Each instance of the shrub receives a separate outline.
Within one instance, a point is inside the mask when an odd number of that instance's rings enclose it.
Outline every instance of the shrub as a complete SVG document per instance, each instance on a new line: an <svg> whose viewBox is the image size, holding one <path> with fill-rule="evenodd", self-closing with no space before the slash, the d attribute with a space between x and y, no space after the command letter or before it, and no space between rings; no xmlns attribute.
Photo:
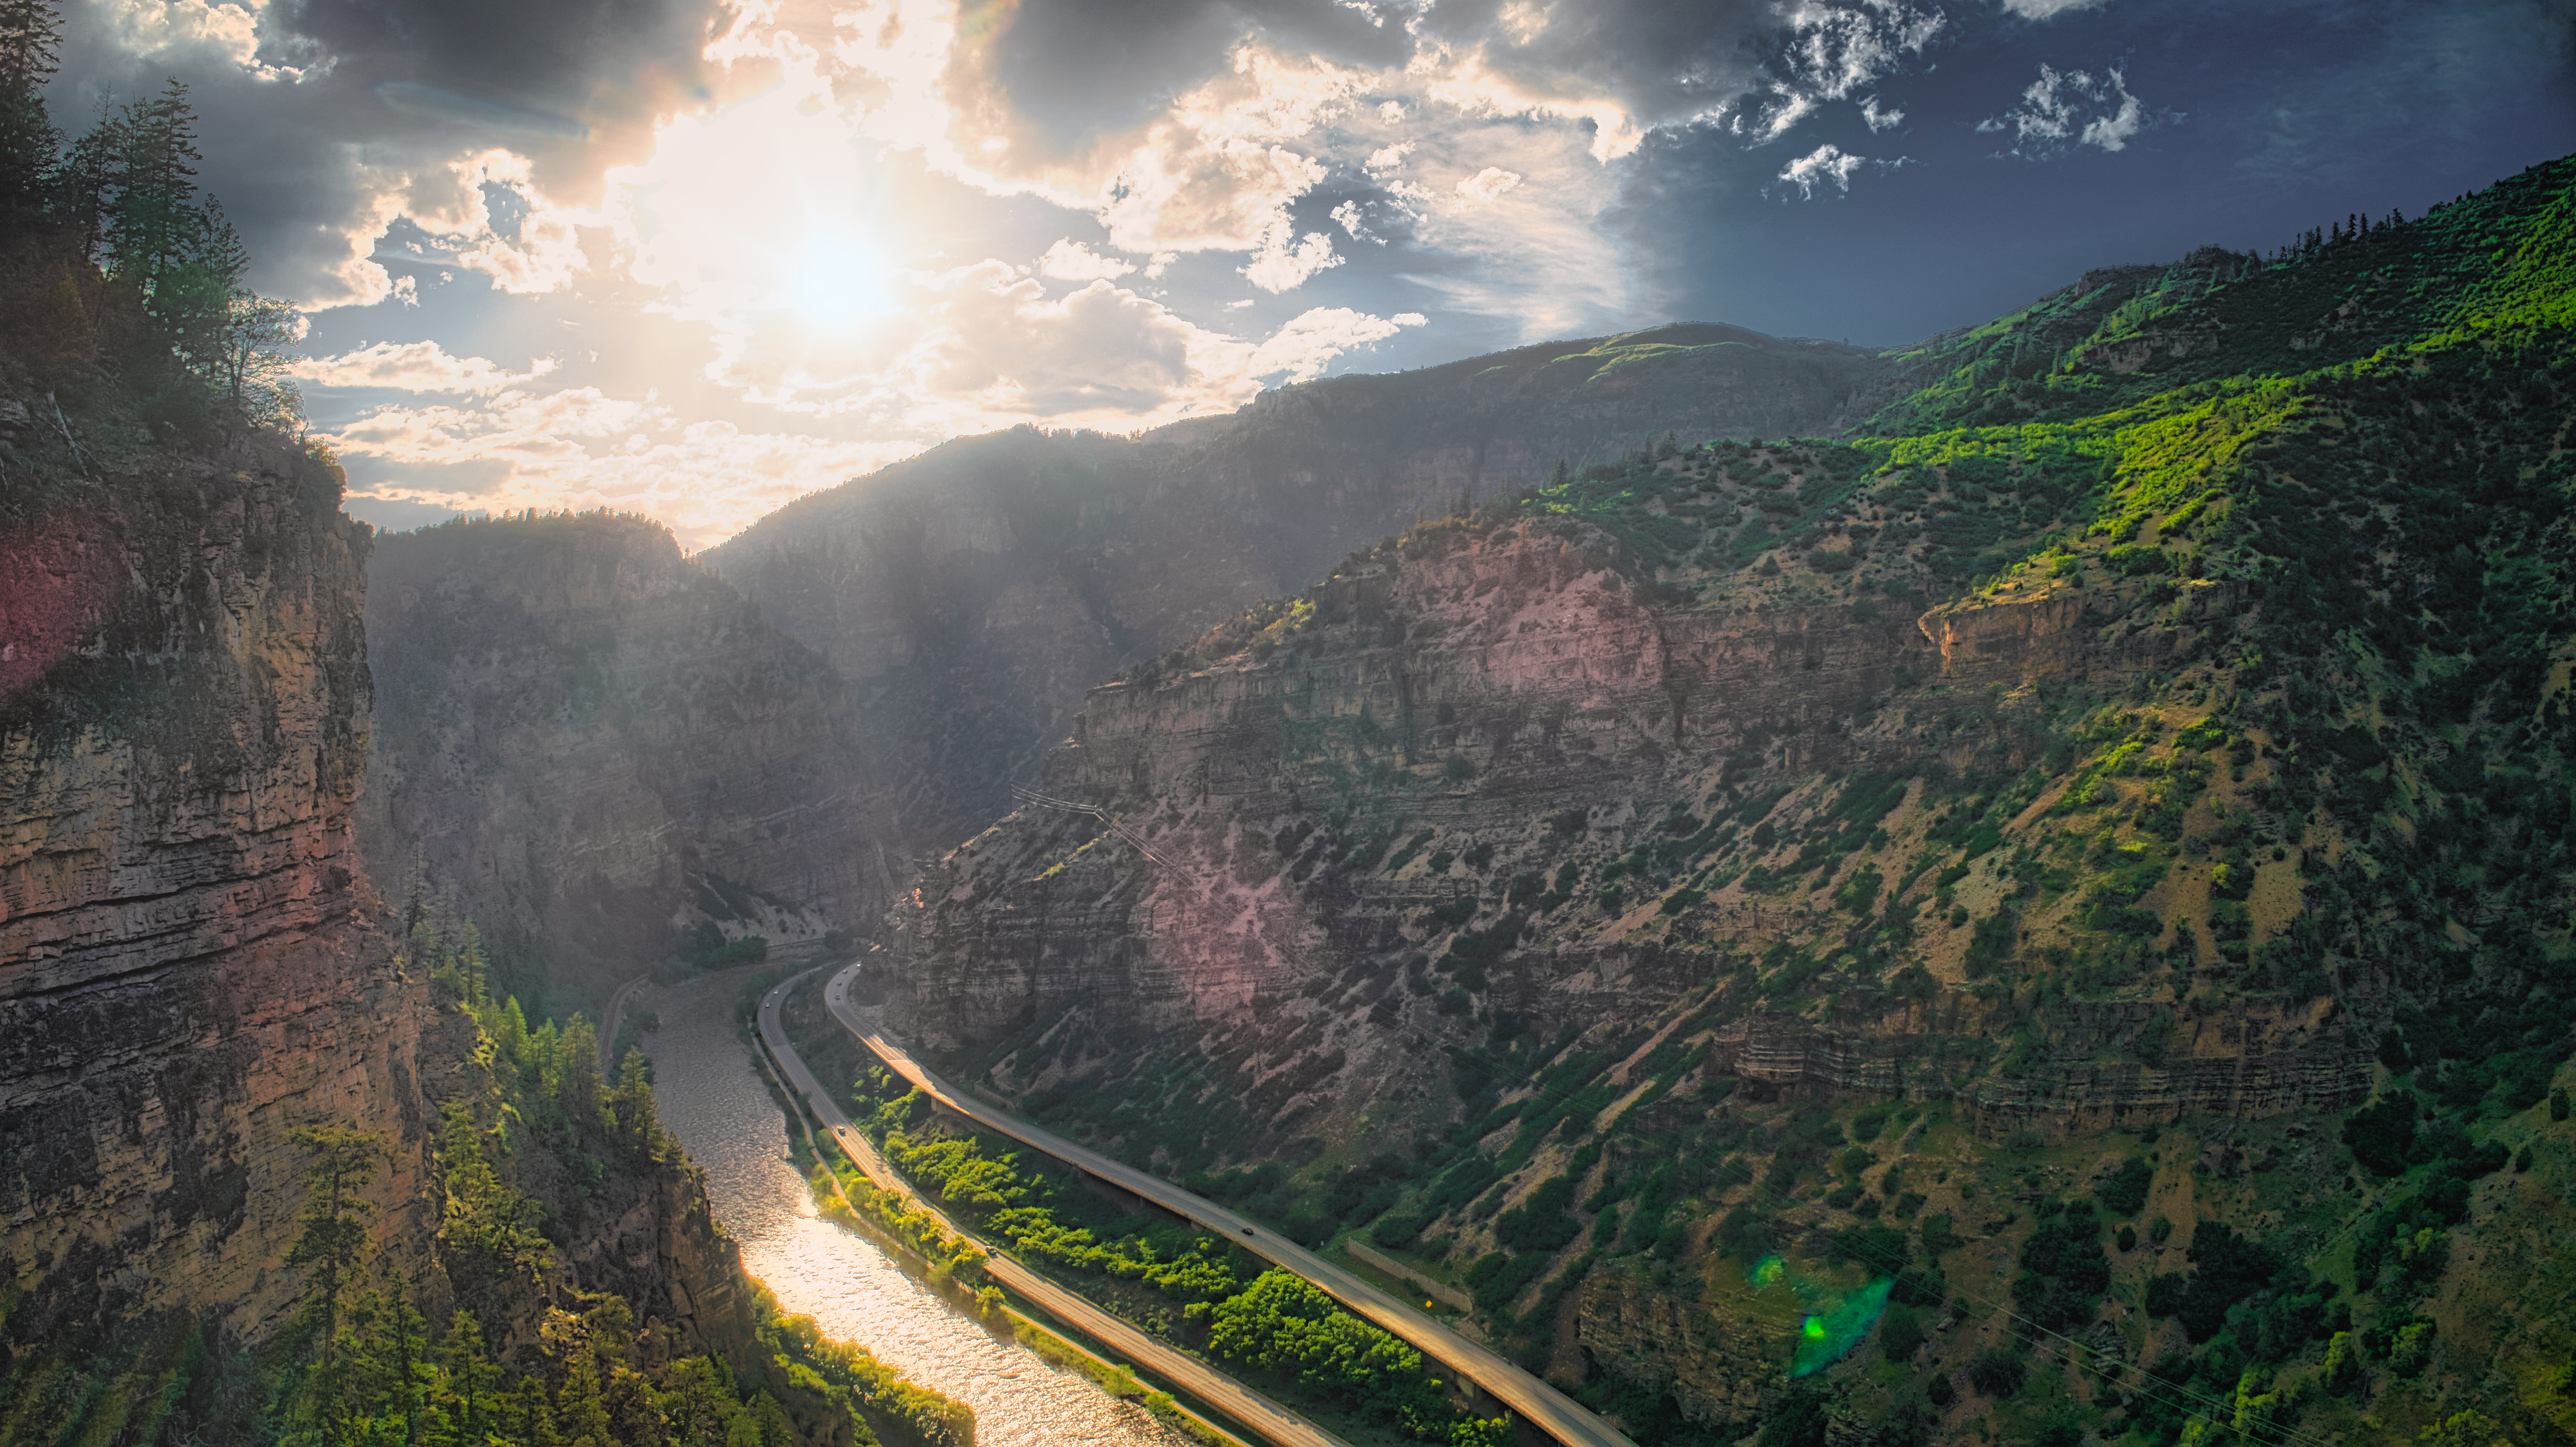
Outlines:
<svg viewBox="0 0 2576 1447"><path fill-rule="evenodd" d="M2102 1208L2114 1216L2133 1217L2144 1207L2153 1178L2153 1170L2143 1158L2131 1157L2095 1192L2095 1198Z"/></svg>
<svg viewBox="0 0 2576 1447"><path fill-rule="evenodd" d="M2393 1177L2403 1174L2408 1167L2407 1155L2415 1143L2417 1107L2411 1095L2388 1095L2348 1116L2342 1131L2343 1142L2351 1147L2358 1162L2376 1176Z"/></svg>
<svg viewBox="0 0 2576 1447"><path fill-rule="evenodd" d="M1573 1198L1575 1183L1569 1175L1560 1174L1545 1181L1526 1198L1522 1205L1502 1213L1496 1218L1495 1231L1497 1242L1516 1250L1552 1253L1569 1244L1582 1227L1565 1211Z"/></svg>
<svg viewBox="0 0 2576 1447"><path fill-rule="evenodd" d="M1966 1370L1969 1383L1982 1395L1996 1399L2008 1398L2018 1392L2027 1381L2029 1372L2027 1361L2017 1352L2006 1348L1994 1348L1981 1353Z"/></svg>

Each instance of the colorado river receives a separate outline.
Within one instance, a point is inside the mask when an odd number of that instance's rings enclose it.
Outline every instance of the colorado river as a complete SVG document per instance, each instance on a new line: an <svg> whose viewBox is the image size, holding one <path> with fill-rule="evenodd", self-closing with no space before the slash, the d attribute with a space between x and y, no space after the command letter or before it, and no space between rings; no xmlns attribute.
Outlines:
<svg viewBox="0 0 2576 1447"><path fill-rule="evenodd" d="M653 1063L660 1116L705 1173L716 1217L741 1244L745 1267L777 1296L785 1312L814 1316L829 1337L859 1343L915 1383L966 1403L976 1411L978 1447L1038 1447L1061 1443L1138 1444L1142 1447L1176 1447L1186 1441L1135 1406L1110 1397L1085 1379L1056 1371L1025 1347L996 1339L905 1274L869 1241L821 1218L787 1154L787 1124L734 1027L734 1005L749 972L736 971L675 987L640 990L629 1008L656 1012L662 1026L642 1040Z"/></svg>

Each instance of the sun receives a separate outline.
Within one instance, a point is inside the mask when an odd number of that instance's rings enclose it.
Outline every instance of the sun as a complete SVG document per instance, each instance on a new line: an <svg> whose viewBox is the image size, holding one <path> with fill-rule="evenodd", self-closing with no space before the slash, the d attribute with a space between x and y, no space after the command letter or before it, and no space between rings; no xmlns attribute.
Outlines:
<svg viewBox="0 0 2576 1447"><path fill-rule="evenodd" d="M820 225L809 230L803 242L784 258L776 281L777 309L793 311L814 325L840 328L889 311L883 263L862 237Z"/></svg>
<svg viewBox="0 0 2576 1447"><path fill-rule="evenodd" d="M701 114L675 118L663 126L651 159L612 174L634 237L633 275L662 289L674 315L724 325L769 325L781 319L804 331L845 331L900 310L896 295L903 241L883 200L880 168L834 110L799 85L781 84Z"/></svg>

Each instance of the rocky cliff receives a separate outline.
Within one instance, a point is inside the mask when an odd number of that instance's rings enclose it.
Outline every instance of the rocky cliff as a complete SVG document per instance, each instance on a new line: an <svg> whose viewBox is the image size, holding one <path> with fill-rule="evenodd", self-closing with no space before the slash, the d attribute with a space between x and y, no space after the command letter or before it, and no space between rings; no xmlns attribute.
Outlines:
<svg viewBox="0 0 2576 1447"><path fill-rule="evenodd" d="M901 846L862 760L856 697L822 658L772 629L726 582L683 558L667 530L645 519L600 514L465 522L380 539L371 565L368 625L381 704L358 826L363 853L390 893L417 871L455 891L454 910L476 920L504 973L567 1000L595 999L681 948L685 931L711 925L730 938L757 933L779 948L818 946L829 929L864 923L893 893Z"/></svg>
<svg viewBox="0 0 2576 1447"><path fill-rule="evenodd" d="M337 467L272 436L154 446L93 397L84 429L125 440L92 452L101 479L12 457L18 485L0 503L0 945L0 1429L0 1442L229 1440L332 1401L341 1379L306 1372L320 1266L289 1261L316 1208L303 1127L364 1133L382 1148L342 1217L359 1230L343 1304L380 1290L351 1329L363 1340L400 1298L444 1332L452 1310L471 1306L495 1371L561 1374L562 1302L623 1300L592 1332L651 1376L707 1351L730 1356L749 1396L765 1386L787 1401L779 1441L868 1441L845 1401L804 1391L760 1338L763 1308L687 1165L652 1123L649 1088L628 1089L615 1122L554 1113L550 1132L511 1141L539 1113L474 1016L429 987L421 934L393 940L361 866L352 823L366 771L372 696L363 614L371 533L342 515ZM569 1096L597 1099L596 1057L584 1031Z"/></svg>
<svg viewBox="0 0 2576 1447"><path fill-rule="evenodd" d="M1130 662L1183 642L1247 606L1320 580L1336 557L1466 497L1490 498L1676 430L1687 436L1820 434L1865 411L1891 372L1873 353L1833 344L1775 339L1733 327L1691 324L1595 341L1546 344L1401 375L1340 377L1270 392L1232 416L1177 424L1130 439L1022 430L962 441L787 507L703 556L784 632L821 652L863 690L865 730L899 802L901 835L915 850L944 850L1009 807L1009 784L1032 779L1044 752L1062 739L1085 690Z"/></svg>
<svg viewBox="0 0 2576 1447"><path fill-rule="evenodd" d="M0 516L0 770L0 1150L7 1270L30 1304L11 1313L12 1334L110 1332L121 1319L151 1312L210 1313L241 1336L261 1336L295 1298L298 1274L280 1268L303 1198L303 1157L286 1139L291 1127L363 1120L398 1141L397 1168L377 1180L378 1244L396 1260L425 1260L429 1228L417 1076L420 1000L371 922L351 827L368 741L369 687L360 611L369 532L340 515L337 471L301 453L247 442L206 456L139 451L110 479L14 488Z"/></svg>

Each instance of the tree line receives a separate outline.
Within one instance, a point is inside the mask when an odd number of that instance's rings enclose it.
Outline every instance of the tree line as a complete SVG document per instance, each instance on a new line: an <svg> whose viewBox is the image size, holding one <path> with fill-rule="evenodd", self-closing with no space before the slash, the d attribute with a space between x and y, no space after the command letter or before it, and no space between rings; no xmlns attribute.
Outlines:
<svg viewBox="0 0 2576 1447"><path fill-rule="evenodd" d="M173 78L156 94L102 107L90 128L70 135L50 116L42 90L57 68L61 40L55 0L0 0L0 349L48 387L99 374L133 393L144 422L182 428L223 417L255 427L298 428L303 414L285 350L304 335L304 317L290 302L258 295L245 282L250 256L219 202L198 188L198 123L185 84Z"/></svg>

